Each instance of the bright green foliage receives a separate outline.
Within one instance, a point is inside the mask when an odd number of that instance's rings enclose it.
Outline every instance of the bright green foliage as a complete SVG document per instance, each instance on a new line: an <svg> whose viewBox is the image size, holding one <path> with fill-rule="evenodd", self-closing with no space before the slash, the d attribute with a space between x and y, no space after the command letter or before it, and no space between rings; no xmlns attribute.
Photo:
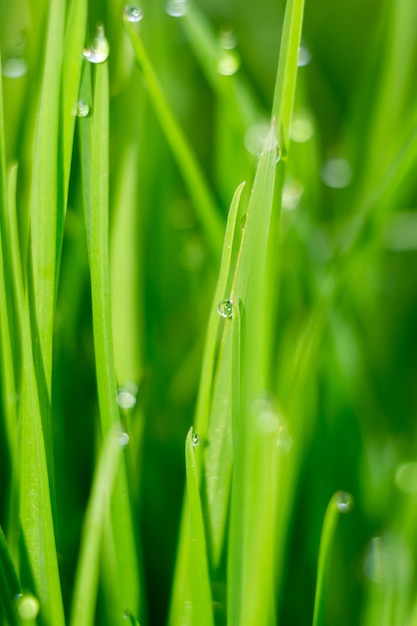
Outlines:
<svg viewBox="0 0 417 626"><path fill-rule="evenodd" d="M138 7L115 0L0 0L0 626L161 626L281 626L289 623L322 626L417 626L416 314L417 217L416 1L228 0L146 0Z"/></svg>

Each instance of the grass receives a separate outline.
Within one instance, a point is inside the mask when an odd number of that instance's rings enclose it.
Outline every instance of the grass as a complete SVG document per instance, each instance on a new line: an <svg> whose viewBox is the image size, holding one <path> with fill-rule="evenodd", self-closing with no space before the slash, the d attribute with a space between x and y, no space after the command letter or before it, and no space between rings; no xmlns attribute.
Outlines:
<svg viewBox="0 0 417 626"><path fill-rule="evenodd" d="M219 3L197 0L144 1L139 12L117 1L44 0L0 5L1 80L0 91L0 624L15 626L175 625L237 626L299 624L318 626L413 626L417 624L416 583L416 537L415 320L417 113L413 96L417 48L414 35L415 2L317 3L301 0Z"/></svg>

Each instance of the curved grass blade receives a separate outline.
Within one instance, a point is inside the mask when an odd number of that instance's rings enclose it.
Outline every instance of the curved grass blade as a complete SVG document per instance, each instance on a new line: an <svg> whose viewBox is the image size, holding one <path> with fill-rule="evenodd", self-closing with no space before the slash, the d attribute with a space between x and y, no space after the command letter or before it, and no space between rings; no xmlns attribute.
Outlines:
<svg viewBox="0 0 417 626"><path fill-rule="evenodd" d="M173 114L167 102L141 40L131 23L125 18L125 27L133 49L136 61L141 70L144 79L157 116L188 189L196 211L205 232L207 239L215 258L220 257L223 234L223 226L216 202L207 183L191 147Z"/></svg>
<svg viewBox="0 0 417 626"><path fill-rule="evenodd" d="M329 572L330 559L334 543L337 522L340 515L350 512L354 503L351 495L345 492L336 492L331 499L326 510L322 531L320 543L318 569L313 620L313 626L324 626L324 622L326 590L326 583Z"/></svg>
<svg viewBox="0 0 417 626"><path fill-rule="evenodd" d="M92 626L95 622L94 615L99 577L100 553L104 536L104 526L106 518L110 515L110 501L116 478L122 446L121 441L122 433L120 426L116 424L109 431L105 439L98 463L84 520L80 550L72 602L70 626Z"/></svg>

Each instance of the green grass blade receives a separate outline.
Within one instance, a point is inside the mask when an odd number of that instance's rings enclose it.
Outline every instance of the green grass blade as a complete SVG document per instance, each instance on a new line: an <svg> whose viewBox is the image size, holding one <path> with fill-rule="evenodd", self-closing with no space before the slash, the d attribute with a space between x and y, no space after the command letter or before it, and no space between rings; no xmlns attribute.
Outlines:
<svg viewBox="0 0 417 626"><path fill-rule="evenodd" d="M281 149L284 155L287 155L289 144L289 134L296 84L299 50L303 20L304 0L287 0L282 35L278 71L275 88L274 99L272 109L272 115L275 116L279 140Z"/></svg>
<svg viewBox="0 0 417 626"><path fill-rule="evenodd" d="M79 120L84 127L81 131L81 154L83 174L87 237L89 248L92 297L94 346L95 352L97 387L102 433L105 437L114 424L119 422L119 409L116 402L117 392L114 358L110 286L109 239L109 190L108 186L109 172L109 88L107 62L95 66L95 74L92 117ZM127 607L136 614L140 612L141 591L135 534L132 523L132 514L129 494L126 463L122 463L116 479L116 486L112 503L111 533L116 547L116 572L112 572L118 605L115 611L122 616L123 607ZM88 74L86 88L88 92Z"/></svg>
<svg viewBox="0 0 417 626"><path fill-rule="evenodd" d="M200 481L195 457L200 451L193 441L193 429L191 428L188 433L186 440L185 454L186 462L186 477L190 533L189 540L191 544L190 573L191 587L191 626L214 626L213 618L209 572L207 558L207 550L205 532L200 498L199 485Z"/></svg>
<svg viewBox="0 0 417 626"><path fill-rule="evenodd" d="M341 513L348 513L351 509L353 504L353 500L351 495L345 492L337 492L331 499L326 510L322 531L320 543L318 569L313 620L313 626L324 626L326 590L326 581L329 574L329 567L335 536L337 522Z"/></svg>
<svg viewBox="0 0 417 626"><path fill-rule="evenodd" d="M110 515L110 506L111 496L116 478L122 446L120 442L123 434L117 423L108 433L103 444L98 463L84 520L80 551L78 561L72 604L70 626L92 626L95 622L95 610L97 591L99 578L100 554L104 537L104 526L106 518Z"/></svg>
<svg viewBox="0 0 417 626"><path fill-rule="evenodd" d="M205 232L208 242L216 259L220 256L223 234L223 226L216 202L208 185L191 147L173 114L166 100L142 42L135 29L131 23L125 20L125 27L135 54L135 58L141 70L156 113L186 184L198 216Z"/></svg>
<svg viewBox="0 0 417 626"><path fill-rule="evenodd" d="M70 173L76 116L77 107L83 61L82 52L85 40L87 16L87 0L71 0L66 23L62 72L62 158L64 207L66 207L66 200Z"/></svg>
<svg viewBox="0 0 417 626"><path fill-rule="evenodd" d="M16 364L13 352L12 337L12 331L10 320L12 297L10 277L10 273L6 273L6 268L11 262L11 245L8 226L6 182L6 163L5 148L3 98L2 81L0 81L0 354L0 368L2 380L1 390L5 430L8 442L8 449L12 455L15 450L17 420L16 401L16 374L15 370ZM1 57L0 59L0 76L1 74Z"/></svg>
<svg viewBox="0 0 417 626"><path fill-rule="evenodd" d="M51 0L50 6L42 84L33 155L33 164L30 203L32 270L32 278L33 284L31 302L33 325L38 335L37 339L34 343L36 372L41 386L45 385L47 397L42 402L50 401L51 391L52 356L52 339L54 320L56 285L57 213L62 210L62 204L61 190L59 186L60 166L58 146L59 136L61 72L63 51L65 9L65 0ZM45 422L44 426L49 458L49 425ZM49 419L42 406L42 413Z"/></svg>
<svg viewBox="0 0 417 626"><path fill-rule="evenodd" d="M207 329L195 416L195 432L199 434L203 442L207 440L207 436L211 407L211 399L217 351L217 338L221 321L217 308L219 304L227 295L231 280L231 273L234 243L235 239L240 202L245 183L241 183L236 190L231 204L228 217L218 280L213 300ZM179 546L173 586L173 595L171 603L169 623L174 626L183 619L189 599L189 590L188 577L191 548L189 538L189 522L188 503L185 499L182 515L182 521L179 536ZM201 455L195 459L197 463L201 464Z"/></svg>
<svg viewBox="0 0 417 626"><path fill-rule="evenodd" d="M23 368L19 416L20 420L19 442L20 466L20 516L25 554L29 564L30 572L26 584L30 586L33 579L34 591L41 605L43 625L48 626L64 626L65 622L62 601L51 506L50 490L41 415L35 371L33 360L29 318L23 313L22 326ZM24 575L21 582L25 583ZM26 306L22 311L27 311Z"/></svg>
<svg viewBox="0 0 417 626"><path fill-rule="evenodd" d="M7 544L2 528L0 526L0 609L2 606L8 622L9 626L18 626L18 618L16 608L15 597L21 592L21 588Z"/></svg>

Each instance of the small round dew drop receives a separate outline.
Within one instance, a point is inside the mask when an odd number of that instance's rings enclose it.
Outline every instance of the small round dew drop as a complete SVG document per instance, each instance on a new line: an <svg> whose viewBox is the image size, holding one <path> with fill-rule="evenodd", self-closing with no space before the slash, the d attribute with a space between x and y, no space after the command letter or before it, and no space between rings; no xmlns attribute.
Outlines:
<svg viewBox="0 0 417 626"><path fill-rule="evenodd" d="M15 599L17 613L22 621L30 621L34 620L37 616L39 612L40 607L39 602L37 598L31 594L19 594Z"/></svg>
<svg viewBox="0 0 417 626"><path fill-rule="evenodd" d="M225 76L231 76L237 72L240 66L240 58L235 50L227 49L223 49L218 62L218 74Z"/></svg>
<svg viewBox="0 0 417 626"><path fill-rule="evenodd" d="M130 439L128 433L121 431L117 436L117 443L118 443L120 447L126 447L128 444Z"/></svg>
<svg viewBox="0 0 417 626"><path fill-rule="evenodd" d="M217 310L220 316L226 319L228 319L232 318L233 312L233 301L230 299L223 299L218 305Z"/></svg>
<svg viewBox="0 0 417 626"><path fill-rule="evenodd" d="M141 9L137 6L128 6L126 7L125 8L125 15L127 20L132 23L136 23L142 20L143 18L143 13Z"/></svg>
<svg viewBox="0 0 417 626"><path fill-rule="evenodd" d="M348 513L352 510L354 502L352 495L347 492L342 491L335 493L335 501L336 507L340 513L344 514Z"/></svg>
<svg viewBox="0 0 417 626"><path fill-rule="evenodd" d="M192 439L192 446L195 447L199 445L200 443L200 436L196 433L194 433Z"/></svg>
<svg viewBox="0 0 417 626"><path fill-rule="evenodd" d="M90 113L90 107L86 102L80 101L77 103L76 110L76 116L80 118L87 118Z"/></svg>

